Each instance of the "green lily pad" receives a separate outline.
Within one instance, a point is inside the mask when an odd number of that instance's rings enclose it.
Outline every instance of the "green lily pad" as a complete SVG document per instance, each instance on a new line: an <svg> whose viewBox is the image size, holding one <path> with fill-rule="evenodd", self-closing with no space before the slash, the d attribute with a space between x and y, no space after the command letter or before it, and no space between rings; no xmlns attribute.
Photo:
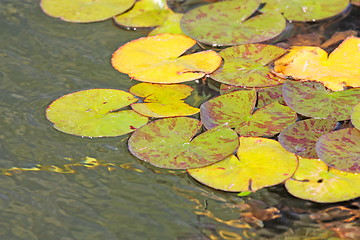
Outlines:
<svg viewBox="0 0 360 240"><path fill-rule="evenodd" d="M351 121L354 126L359 130L360 130L360 101L353 109L351 116Z"/></svg>
<svg viewBox="0 0 360 240"><path fill-rule="evenodd" d="M290 194L300 198L322 203L328 203L339 202L349 200L360 196L360 175L353 173L341 171L337 169L329 167L319 159L309 159L299 157L299 166L293 176L285 182L285 186Z"/></svg>
<svg viewBox="0 0 360 240"><path fill-rule="evenodd" d="M131 104L132 109L141 114L145 116L152 117L158 117L189 116L198 113L200 110L189 105L182 100L190 95L194 88L184 84L162 84L142 83L139 84L135 85L129 89L130 93L140 97L144 97L144 103L135 103Z"/></svg>
<svg viewBox="0 0 360 240"><path fill-rule="evenodd" d="M140 0L135 3L133 8L125 13L115 16L114 19L115 23L122 26L135 28L140 27L152 27L157 26L163 24L169 15L173 13L171 9L168 6L166 0Z"/></svg>
<svg viewBox="0 0 360 240"><path fill-rule="evenodd" d="M296 154L302 157L311 158L318 158L318 156L315 149L315 145L319 137L320 137L324 134L329 132L333 130L336 124L336 121L329 119L307 119L305 120L296 122L290 125L282 131L278 137L278 140L283 147L287 150Z"/></svg>
<svg viewBox="0 0 360 240"><path fill-rule="evenodd" d="M281 84L276 86L259 88L256 88L257 96L257 101L256 106L257 108L261 108L269 104L277 101L278 102L283 105L285 105L285 103L283 99L282 88ZM235 91L242 90L251 90L242 87L223 84L221 84L220 87L220 93L221 95Z"/></svg>
<svg viewBox="0 0 360 240"><path fill-rule="evenodd" d="M210 74L210 77L216 81L230 85L248 87L259 87L272 86L282 84L284 80L271 74L270 75L271 69L268 64L282 55L287 51L285 49L271 45L261 44L246 44L237 46L229 47L219 52L219 55L223 58L224 64L214 72Z"/></svg>
<svg viewBox="0 0 360 240"><path fill-rule="evenodd" d="M286 22L284 17L279 13L266 13L254 16L251 15L258 9L261 1L255 0L245 0L243 1L225 1L208 4L198 7L187 12L183 17L181 21L181 27L185 34L198 41L206 44L215 46L232 45L236 45L248 43L253 43L265 41L273 38L279 35L286 27Z"/></svg>
<svg viewBox="0 0 360 240"><path fill-rule="evenodd" d="M257 102L257 108L260 108L274 102L278 102L283 105L285 105L285 102L283 98L282 89L282 85L278 85L278 86L267 87L263 88L257 88L258 97Z"/></svg>
<svg viewBox="0 0 360 240"><path fill-rule="evenodd" d="M176 118L167 118L154 121L144 126L133 133L128 142L129 150L134 156L155 166L163 168L176 169L185 169L205 166L222 160L233 153L238 146L238 137L236 133L226 126L220 126L211 130L194 137L198 133L202 126L201 122L196 119L184 117L178 117Z"/></svg>
<svg viewBox="0 0 360 240"><path fill-rule="evenodd" d="M293 123L297 117L296 113L286 106L281 105L277 102L274 102L262 108L258 109L254 112L254 109L256 101L256 92L254 89L247 91L235 91L212 99L202 104L200 108L200 113L203 124L208 129L224 124L228 124L230 128L234 128L237 133L243 136L272 136L280 132L288 125Z"/></svg>
<svg viewBox="0 0 360 240"><path fill-rule="evenodd" d="M90 89L69 94L61 97L50 104L46 110L46 116L49 121L53 122L56 129L65 133L87 137L113 137L129 133L142 126L148 122L148 118L141 115L131 110L118 111L118 110L131 104L138 100L131 94L121 90L111 89Z"/></svg>
<svg viewBox="0 0 360 240"><path fill-rule="evenodd" d="M287 105L300 114L310 117L325 118L333 118L339 121L350 119L350 115L353 108L357 103L360 97L360 88L348 89L350 90L332 92L324 87L323 84L315 82L306 82L288 81L283 84L283 93L284 99Z"/></svg>
<svg viewBox="0 0 360 240"><path fill-rule="evenodd" d="M349 4L349 1L330 0L324 1L302 0L282 1L284 0L266 0L265 7L260 10L263 12L277 12L281 13L290 21L312 21L319 20L331 17L339 14L345 10Z"/></svg>
<svg viewBox="0 0 360 240"><path fill-rule="evenodd" d="M171 13L173 14L169 14L167 19L166 19L164 23L152 30L148 35L149 36L153 36L159 34L167 33L176 34L180 34L185 35L182 30L180 25L180 21L183 16L183 14L179 13Z"/></svg>
<svg viewBox="0 0 360 240"><path fill-rule="evenodd" d="M135 0L73 0L41 0L40 5L42 10L48 15L52 17L59 18L64 21L82 23L102 21L108 19L129 9L134 4Z"/></svg>
<svg viewBox="0 0 360 240"><path fill-rule="evenodd" d="M298 164L297 157L293 154L284 150L277 141L264 138L240 137L240 146L237 152L238 157L232 155L224 160L206 167L186 170L191 176L200 182L210 187L226 191L237 192L244 192L249 191L254 192L262 188L278 184L284 181L292 176L296 169Z"/></svg>
<svg viewBox="0 0 360 240"><path fill-rule="evenodd" d="M319 157L330 166L340 170L351 172L360 173L360 131L354 128L348 128L332 132L326 134L319 138L318 142L316 144L316 151Z"/></svg>

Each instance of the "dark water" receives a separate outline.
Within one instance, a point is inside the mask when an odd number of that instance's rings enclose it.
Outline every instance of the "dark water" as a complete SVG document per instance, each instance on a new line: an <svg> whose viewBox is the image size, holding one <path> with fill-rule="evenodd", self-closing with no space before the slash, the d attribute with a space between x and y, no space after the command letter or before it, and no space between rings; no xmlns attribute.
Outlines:
<svg viewBox="0 0 360 240"><path fill-rule="evenodd" d="M114 26L112 21L88 24L70 24L44 15L39 8L39 0L0 0L0 168L4 170L0 178L0 239L11 240L38 240L148 239L331 239L335 231L324 228L310 219L310 214L330 206L341 206L316 204L291 197L281 186L262 190L246 198L240 198L233 194L218 192L205 187L193 181L182 171L173 172L155 169L144 164L129 154L126 147L127 136L101 139L85 139L64 134L55 130L45 117L44 110L51 101L67 93L92 88L113 88L126 90L135 83L112 68L110 64L111 54L121 45L147 33L122 30ZM102 166L92 168L82 163L87 158L96 159ZM25 169L47 168L53 171L5 171L14 167ZM64 173L66 164L73 164L76 173ZM199 93L191 101L199 103L208 97ZM265 213L271 213L273 208L277 211L266 218ZM52 166L63 167L56 172ZM349 207L355 201L342 204ZM112 163L111 168L105 164Z"/></svg>

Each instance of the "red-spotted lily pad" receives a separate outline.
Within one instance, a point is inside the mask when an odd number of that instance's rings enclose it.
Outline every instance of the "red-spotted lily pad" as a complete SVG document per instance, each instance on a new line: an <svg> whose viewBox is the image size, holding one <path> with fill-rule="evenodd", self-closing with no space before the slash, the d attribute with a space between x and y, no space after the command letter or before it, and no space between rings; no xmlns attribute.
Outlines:
<svg viewBox="0 0 360 240"><path fill-rule="evenodd" d="M360 130L360 101L353 109L351 116L351 121L354 126L359 130Z"/></svg>
<svg viewBox="0 0 360 240"><path fill-rule="evenodd" d="M256 90L250 90L248 91L235 91L212 99L202 104L200 108L200 113L203 124L208 130L216 126L224 124L228 124L230 128L235 128L235 131L241 135L246 136L272 136L281 131L288 125L293 123L296 119L296 113L286 106L281 105L277 102L272 103L254 111L256 100Z"/></svg>
<svg viewBox="0 0 360 240"><path fill-rule="evenodd" d="M348 128L332 132L326 134L319 138L318 142L316 144L316 151L319 157L330 166L340 170L357 173L360 173L360 131L354 128Z"/></svg>
<svg viewBox="0 0 360 240"><path fill-rule="evenodd" d="M64 21L73 22L83 23L101 21L108 19L129 9L134 4L135 0L73 0L41 0L40 5L43 11L48 15L52 17L59 18Z"/></svg>
<svg viewBox="0 0 360 240"><path fill-rule="evenodd" d="M202 125L200 121L192 118L182 117L166 118L154 121L140 128L132 134L128 143L130 152L136 157L157 167L173 169L185 169L205 166L222 160L231 155L238 146L238 137L236 133L226 126L220 126L211 130L194 137L200 130Z"/></svg>
<svg viewBox="0 0 360 240"><path fill-rule="evenodd" d="M159 34L167 33L176 34L181 34L185 35L182 30L180 25L180 21L183 15L184 14L178 13L173 13L171 14L170 14L163 24L157 27L151 31L148 35L149 36L153 36Z"/></svg>
<svg viewBox="0 0 360 240"><path fill-rule="evenodd" d="M137 99L131 94L121 90L111 89L90 89L69 94L61 97L50 104L46 110L46 115L49 121L53 122L56 129L65 133L88 137L111 137L126 134L144 125L148 122L148 118L141 115L132 110L127 110L117 111L137 101Z"/></svg>
<svg viewBox="0 0 360 240"><path fill-rule="evenodd" d="M359 197L360 195L360 175L353 173L341 171L337 169L329 167L319 159L309 159L299 157L299 166L294 175L284 183L289 193L299 198L324 203L328 203L344 201Z"/></svg>
<svg viewBox="0 0 360 240"><path fill-rule="evenodd" d="M232 155L224 160L206 167L187 170L190 175L197 180L202 183L213 188L231 192L248 191L254 192L262 188L278 184L291 177L297 167L297 159L295 155L283 149L277 141L271 139L247 137L240 137L240 145L236 156Z"/></svg>
<svg viewBox="0 0 360 240"><path fill-rule="evenodd" d="M216 70L220 65L222 61L221 57L214 51L210 50L196 53L179 57L187 50L197 43L196 41L184 35L172 34L159 34L159 35L140 38L127 43L114 52L112 59L112 64L115 69L123 73L127 74L131 77L143 82L162 83L177 83L194 80L202 77Z"/></svg>
<svg viewBox="0 0 360 240"><path fill-rule="evenodd" d="M349 4L349 1L345 0L341 1L337 0L315 1L311 0L294 0L290 1L276 0L266 0L265 7L260 11L265 12L279 12L283 14L289 21L312 21L319 20L331 17L339 14L345 10Z"/></svg>
<svg viewBox="0 0 360 240"><path fill-rule="evenodd" d="M114 21L119 25L126 27L152 27L157 26L163 24L169 15L174 12L168 7L166 0L140 0L135 3L133 8L125 13L114 17Z"/></svg>
<svg viewBox="0 0 360 240"><path fill-rule="evenodd" d="M277 86L258 88L256 88L257 96L257 101L256 106L257 108L261 108L271 103L278 101L280 104L285 105L283 98L282 90L282 86L281 85L277 85ZM224 94L239 90L248 90L250 89L245 89L242 87L223 84L221 84L220 89L220 94Z"/></svg>
<svg viewBox="0 0 360 240"><path fill-rule="evenodd" d="M131 105L132 109L141 114L150 117L164 117L181 116L185 116L192 115L198 113L200 109L192 107L186 103L182 100L190 95L193 90L193 88L187 85L181 84L173 84L167 85L163 84L141 83L136 85L135 85L129 89L130 93L140 97L144 97L144 103L134 103Z"/></svg>
<svg viewBox="0 0 360 240"><path fill-rule="evenodd" d="M343 91L338 91L334 92L326 89L321 83L313 82L306 82L288 81L283 84L283 94L286 104L295 111L305 116L323 118L333 118L339 121L350 119L350 115L354 106L358 103L360 96L360 88L356 88Z"/></svg>
<svg viewBox="0 0 360 240"><path fill-rule="evenodd" d="M279 12L271 13L266 13L253 16L252 15L258 8L261 2L257 0L246 0L242 1L225 1L213 3L201 6L190 11L185 14L181 21L181 26L185 34L195 39L200 42L210 45L216 45L220 46L225 45L236 45L248 43L253 43L265 41L275 37L281 33L285 28L286 24L284 17Z"/></svg>
<svg viewBox="0 0 360 240"><path fill-rule="evenodd" d="M252 87L262 87L282 84L285 81L270 74L271 68L267 65L285 53L285 49L271 45L261 44L246 44L244 45L235 46L227 48L219 52L219 55L223 58L224 62L222 66L210 75L211 78L219 82L235 86Z"/></svg>
<svg viewBox="0 0 360 240"><path fill-rule="evenodd" d="M281 144L285 149L298 155L303 157L312 158L318 158L315 148L315 145L319 137L320 137L324 134L329 132L333 130L336 124L336 121L329 119L308 119L296 122L286 128L282 131L278 137L278 139Z"/></svg>

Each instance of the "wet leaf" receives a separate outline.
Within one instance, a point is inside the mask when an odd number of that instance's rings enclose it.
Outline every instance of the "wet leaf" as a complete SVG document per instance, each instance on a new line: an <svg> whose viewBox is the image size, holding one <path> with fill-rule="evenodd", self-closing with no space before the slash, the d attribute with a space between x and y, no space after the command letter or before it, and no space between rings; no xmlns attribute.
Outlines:
<svg viewBox="0 0 360 240"><path fill-rule="evenodd" d="M330 0L324 1L302 0L283 1L281 0L266 0L265 7L260 11L265 12L273 12L275 11L284 14L285 18L291 21L312 21L319 20L331 17L339 14L345 10L349 4L349 1Z"/></svg>
<svg viewBox="0 0 360 240"><path fill-rule="evenodd" d="M296 122L290 125L282 131L278 137L278 140L283 147L287 150L296 154L302 157L313 158L318 158L315 148L315 145L319 137L320 137L324 134L329 132L333 130L336 124L336 121L329 119L308 119Z"/></svg>
<svg viewBox="0 0 360 240"><path fill-rule="evenodd" d="M353 109L351 116L351 121L354 126L359 130L360 130L360 101Z"/></svg>
<svg viewBox="0 0 360 240"><path fill-rule="evenodd" d="M142 126L148 122L148 118L141 115L131 110L117 111L120 109L129 105L138 100L132 95L124 91L113 89L90 89L69 94L61 97L50 104L46 110L46 115L49 121L53 122L56 129L63 132L70 134L88 137L113 137L129 133Z"/></svg>
<svg viewBox="0 0 360 240"><path fill-rule="evenodd" d="M180 21L183 15L184 14L178 13L173 13L169 15L168 16L168 17L163 24L152 30L148 35L149 36L153 36L159 34L167 33L176 34L180 34L185 35L182 30L180 26Z"/></svg>
<svg viewBox="0 0 360 240"><path fill-rule="evenodd" d="M48 15L52 17L59 18L64 21L73 22L83 23L101 21L108 19L129 9L134 4L135 0L73 0L41 0L40 5L43 11Z"/></svg>
<svg viewBox="0 0 360 240"><path fill-rule="evenodd" d="M360 196L360 188L358 187L360 183L360 175L353 173L341 171L337 169L329 167L322 161L319 159L313 159L303 158L299 157L299 166L294 175L285 182L285 186L290 194L300 198L323 203L339 202L349 200Z"/></svg>
<svg viewBox="0 0 360 240"><path fill-rule="evenodd" d="M238 138L236 133L226 126L220 126L211 130L194 137L198 133L201 128L201 122L193 118L181 117L175 118L168 118L156 120L144 126L133 133L128 142L130 152L136 157L157 167L173 169L185 169L205 166L219 161L230 155L238 146Z"/></svg>
<svg viewBox="0 0 360 240"><path fill-rule="evenodd" d="M360 38L354 37L348 37L328 56L327 52L318 47L292 47L287 55L275 61L275 65L274 69L277 73L297 79L302 80L312 80L321 82L328 88L335 91L343 90L346 86L355 87L360 87L360 61L357 60L360 59Z"/></svg>
<svg viewBox="0 0 360 240"><path fill-rule="evenodd" d="M360 6L360 0L351 0L351 4L355 5L356 6Z"/></svg>
<svg viewBox="0 0 360 240"><path fill-rule="evenodd" d="M358 102L360 97L360 88L349 89L349 90L333 92L325 88L321 83L313 82L306 82L288 81L283 84L283 96L287 105L297 112L305 116L323 118L333 118L339 121L350 119L350 115L353 108Z"/></svg>
<svg viewBox="0 0 360 240"><path fill-rule="evenodd" d="M219 82L235 86L252 87L262 87L282 84L285 81L270 74L271 68L267 65L285 53L285 49L271 45L261 44L246 44L237 46L229 47L219 52L219 55L223 58L224 62L222 66L210 75L211 78Z"/></svg>
<svg viewBox="0 0 360 240"><path fill-rule="evenodd" d="M256 101L256 90L252 90L248 91L235 91L212 99L202 104L200 108L200 113L203 124L208 129L227 123L229 127L234 128L237 133L244 136L272 136L281 131L288 125L292 123L296 120L296 113L286 106L281 105L277 102L272 103L262 108L258 109L254 112L254 108Z"/></svg>
<svg viewBox="0 0 360 240"><path fill-rule="evenodd" d="M193 169L188 169L189 174L198 181L213 188L226 191L237 192L251 191L254 192L264 187L275 185L280 183L292 176L296 169L297 165L297 159L295 155L283 149L277 141L264 138L244 137L240 137L240 145L236 156L232 155L224 160L206 167Z"/></svg>
<svg viewBox="0 0 360 240"><path fill-rule="evenodd" d="M112 57L112 64L115 69L132 77L139 81L157 83L177 83L194 80L202 77L212 72L218 68L222 61L220 56L214 51L210 50L178 57L197 42L192 39L184 35L170 34L160 34L155 36L145 37L137 39L125 44L115 51Z"/></svg>
<svg viewBox="0 0 360 240"><path fill-rule="evenodd" d="M258 88L256 88L257 96L257 101L256 106L257 108L261 108L269 104L277 101L278 102L283 105L285 105L283 98L282 90L282 86L281 85L277 85L277 86ZM235 91L240 90L249 90L251 89L246 89L242 87L223 84L221 84L220 89L220 93L221 95Z"/></svg>
<svg viewBox="0 0 360 240"><path fill-rule="evenodd" d="M125 13L115 16L114 19L115 23L122 26L135 28L142 27L152 27L157 26L163 24L169 15L174 12L168 7L166 0L140 0L135 3L133 8Z"/></svg>
<svg viewBox="0 0 360 240"><path fill-rule="evenodd" d="M340 170L357 173L360 173L360 131L354 128L347 128L336 131L328 133L319 138L318 142L316 144L316 151L319 157L330 166Z"/></svg>
<svg viewBox="0 0 360 240"><path fill-rule="evenodd" d="M324 49L328 48L329 47L339 43L339 42L344 40L349 37L358 35L357 34L357 31L351 30L346 30L348 31L336 32L331 36L332 37L319 46Z"/></svg>
<svg viewBox="0 0 360 240"><path fill-rule="evenodd" d="M265 41L275 37L281 33L285 28L286 24L284 17L278 13L266 13L250 17L258 8L261 2L257 0L245 0L243 1L223 1L209 4L198 7L187 12L181 20L181 26L185 34L195 39L200 42L210 45L216 45L220 46L227 45L236 45L248 43L253 43Z"/></svg>
<svg viewBox="0 0 360 240"><path fill-rule="evenodd" d="M193 90L193 88L189 86L182 84L174 84L168 85L162 84L142 83L139 84L135 85L129 89L130 93L140 97L144 97L144 103L134 103L131 105L132 109L141 114L150 117L163 117L182 116L186 116L195 114L201 111L197 108L192 107L184 102L183 99L189 96Z"/></svg>

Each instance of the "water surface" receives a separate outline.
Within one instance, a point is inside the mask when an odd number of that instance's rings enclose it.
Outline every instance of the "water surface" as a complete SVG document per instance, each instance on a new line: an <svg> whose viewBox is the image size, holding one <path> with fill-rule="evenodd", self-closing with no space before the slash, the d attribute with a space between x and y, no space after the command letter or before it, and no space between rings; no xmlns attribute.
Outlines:
<svg viewBox="0 0 360 240"><path fill-rule="evenodd" d="M88 139L67 135L55 130L43 114L47 105L60 96L76 91L93 88L113 88L125 90L136 83L110 66L110 55L124 43L145 35L145 31L128 31L117 28L110 20L99 23L83 24L71 24L47 16L41 12L38 0L1 0L0 17L0 141L0 168L7 169L14 167L28 169L44 166L59 166L80 163L87 158L93 158L104 165L92 168L81 166L72 167L77 173L62 173L47 171L13 171L11 175L0 175L0 238L12 240L59 239L63 240L122 239L264 239L268 238L285 239L302 239L306 236L313 236L317 239L328 239L334 232L319 227L316 223L310 222L306 214L295 213L293 209L321 209L323 206L291 197L281 186L262 190L246 198L239 198L234 194L224 193L209 189L192 180L182 171L175 172L155 169L139 161L128 152L126 145L128 135L114 138ZM281 217L263 221L253 217L253 209L268 209L272 208L281 209ZM207 99L199 91L197 99ZM110 169L107 163L114 164Z"/></svg>

